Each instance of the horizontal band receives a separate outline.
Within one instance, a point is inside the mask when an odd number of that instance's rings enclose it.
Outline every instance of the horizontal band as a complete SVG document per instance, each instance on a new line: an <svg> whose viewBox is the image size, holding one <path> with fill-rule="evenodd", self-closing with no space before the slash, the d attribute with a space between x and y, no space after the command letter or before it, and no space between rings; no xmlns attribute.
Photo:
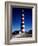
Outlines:
<svg viewBox="0 0 38 46"><path fill-rule="evenodd" d="M25 27L25 25L20 26L23 27Z"/></svg>
<svg viewBox="0 0 38 46"><path fill-rule="evenodd" d="M24 32L25 30L26 29L22 29L20 30Z"/></svg>
<svg viewBox="0 0 38 46"><path fill-rule="evenodd" d="M24 20L24 18L21 19Z"/></svg>
<svg viewBox="0 0 38 46"><path fill-rule="evenodd" d="M24 21L20 22L23 23L24 23Z"/></svg>
<svg viewBox="0 0 38 46"><path fill-rule="evenodd" d="M21 15L24 16L24 14Z"/></svg>
<svg viewBox="0 0 38 46"><path fill-rule="evenodd" d="M21 23L21 25L24 25L24 23Z"/></svg>
<svg viewBox="0 0 38 46"><path fill-rule="evenodd" d="M24 29L24 27L21 27L21 29Z"/></svg>

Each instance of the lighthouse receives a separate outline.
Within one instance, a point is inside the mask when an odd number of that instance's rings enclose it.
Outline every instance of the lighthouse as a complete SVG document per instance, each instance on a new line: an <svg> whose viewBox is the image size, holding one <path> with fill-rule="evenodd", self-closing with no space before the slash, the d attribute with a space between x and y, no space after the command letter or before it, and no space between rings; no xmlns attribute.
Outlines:
<svg viewBox="0 0 38 46"><path fill-rule="evenodd" d="M24 33L25 31L24 26L25 28L24 21L24 9L22 9L21 21L21 32Z"/></svg>

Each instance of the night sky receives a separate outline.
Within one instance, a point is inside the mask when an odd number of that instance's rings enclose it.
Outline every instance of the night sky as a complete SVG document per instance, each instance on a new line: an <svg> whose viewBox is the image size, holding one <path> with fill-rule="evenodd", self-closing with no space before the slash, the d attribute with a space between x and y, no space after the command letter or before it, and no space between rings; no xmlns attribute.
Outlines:
<svg viewBox="0 0 38 46"><path fill-rule="evenodd" d="M16 31L17 29L18 31L21 30L21 18L22 12L22 8L12 8L12 32ZM25 31L28 32L31 28L32 30L32 9L30 8L31 9L27 8L23 8L24 10L24 19Z"/></svg>

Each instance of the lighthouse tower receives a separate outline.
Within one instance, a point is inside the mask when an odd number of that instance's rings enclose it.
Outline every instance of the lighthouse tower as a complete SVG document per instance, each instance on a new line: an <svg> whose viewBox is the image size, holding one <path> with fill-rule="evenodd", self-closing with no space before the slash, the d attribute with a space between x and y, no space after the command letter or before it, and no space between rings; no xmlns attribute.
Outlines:
<svg viewBox="0 0 38 46"><path fill-rule="evenodd" d="M24 26L25 28L24 21L24 9L22 9L21 21L21 32L23 33L25 31Z"/></svg>

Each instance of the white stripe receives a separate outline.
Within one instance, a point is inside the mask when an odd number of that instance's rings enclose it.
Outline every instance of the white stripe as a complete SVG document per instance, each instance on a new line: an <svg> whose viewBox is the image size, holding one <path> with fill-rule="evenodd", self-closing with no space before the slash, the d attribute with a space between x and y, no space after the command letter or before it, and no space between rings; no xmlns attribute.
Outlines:
<svg viewBox="0 0 38 46"><path fill-rule="evenodd" d="M25 27L25 25L22 25L22 27Z"/></svg>
<svg viewBox="0 0 38 46"><path fill-rule="evenodd" d="M23 32L26 30L22 29Z"/></svg>
<svg viewBox="0 0 38 46"><path fill-rule="evenodd" d="M21 15L24 16L24 14Z"/></svg>
<svg viewBox="0 0 38 46"><path fill-rule="evenodd" d="M24 18L21 19L24 20Z"/></svg>
<svg viewBox="0 0 38 46"><path fill-rule="evenodd" d="M24 21L21 22L24 23Z"/></svg>

